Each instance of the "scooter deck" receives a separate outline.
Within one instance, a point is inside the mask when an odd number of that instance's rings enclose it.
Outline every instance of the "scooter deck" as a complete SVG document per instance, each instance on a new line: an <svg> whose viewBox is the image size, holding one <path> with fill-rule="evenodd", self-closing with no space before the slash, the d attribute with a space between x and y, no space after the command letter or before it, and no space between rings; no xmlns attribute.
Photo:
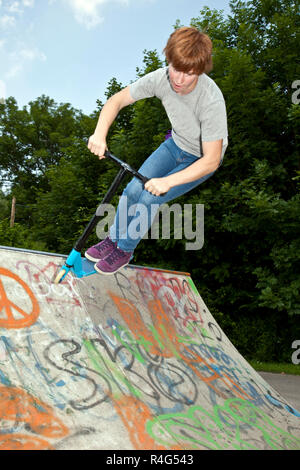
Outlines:
<svg viewBox="0 0 300 470"><path fill-rule="evenodd" d="M84 257L81 257L81 254L77 250L73 249L69 255L65 263L61 268L56 277L54 283L58 284L63 280L70 270L76 277L81 278L96 273L96 270L94 268L95 263L89 260Z"/></svg>
<svg viewBox="0 0 300 470"><path fill-rule="evenodd" d="M95 262L90 261L84 257L81 258L82 266L82 276L86 276L88 275L95 274L96 272L96 270L94 268Z"/></svg>

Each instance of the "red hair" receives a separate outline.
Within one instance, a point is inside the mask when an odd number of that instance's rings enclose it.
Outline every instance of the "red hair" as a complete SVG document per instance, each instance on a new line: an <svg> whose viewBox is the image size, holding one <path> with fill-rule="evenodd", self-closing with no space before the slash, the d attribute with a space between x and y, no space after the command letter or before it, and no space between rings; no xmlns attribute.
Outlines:
<svg viewBox="0 0 300 470"><path fill-rule="evenodd" d="M170 64L177 70L186 73L192 72L193 73L199 75L212 69L212 42L208 35L199 31L196 27L182 27L175 30L170 36L164 51L167 61Z"/></svg>

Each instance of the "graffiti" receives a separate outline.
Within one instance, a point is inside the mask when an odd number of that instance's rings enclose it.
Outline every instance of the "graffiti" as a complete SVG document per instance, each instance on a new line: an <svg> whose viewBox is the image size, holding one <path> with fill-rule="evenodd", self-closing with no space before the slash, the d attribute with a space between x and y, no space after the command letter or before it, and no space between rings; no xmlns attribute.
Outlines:
<svg viewBox="0 0 300 470"><path fill-rule="evenodd" d="M0 442L0 450L31 450L54 449L50 440L65 437L68 433L68 429L55 415L50 407L45 403L21 389L14 387L4 387L0 386L0 421L1 425ZM23 429L23 433L18 431Z"/></svg>
<svg viewBox="0 0 300 470"><path fill-rule="evenodd" d="M80 379L83 397L78 401L71 400L67 403L76 410L90 409L106 401L110 397L121 392L126 394L130 393L137 398L146 397L156 404L151 407L162 412L164 409L160 401L164 396L169 401L177 404L194 404L198 394L196 385L187 372L175 364L164 364L163 362L159 365L151 363L147 365L147 374L139 373L134 354L130 358L124 354L125 346L120 346L112 351L104 340L96 339L84 340L84 348L74 341L62 340L53 343L46 348L44 356L48 363L57 369ZM85 350L94 368L83 366L83 357ZM61 351L62 347L66 349L65 353ZM60 347L60 354L56 354ZM86 395L90 389L90 395Z"/></svg>
<svg viewBox="0 0 300 470"><path fill-rule="evenodd" d="M300 448L298 412L290 406L257 375L237 353L210 314L190 278L160 271L127 268L108 280L91 276L85 279L76 279L69 275L58 287L51 282L58 267L56 263L48 259L40 265L29 257L23 258L10 269L0 269L0 449L53 449L75 447L82 448L111 446L110 436L106 434L110 426L121 429L118 447L155 450L206 449L263 449Z"/></svg>
<svg viewBox="0 0 300 470"><path fill-rule="evenodd" d="M290 414L291 413L300 418L300 413L292 407L285 402L284 400L273 397L270 391L268 391L268 392L265 396L270 402L273 405L281 409L283 408L287 410Z"/></svg>
<svg viewBox="0 0 300 470"><path fill-rule="evenodd" d="M4 318L0 318L0 327L9 328L23 328L32 325L36 320L40 312L38 303L32 291L22 279L5 268L0 268L0 311L4 312L5 316ZM30 308L28 312L18 306L18 305L8 298L4 285L4 277L5 277L16 282L18 287L22 288L22 295L28 298L31 304Z"/></svg>
<svg viewBox="0 0 300 470"><path fill-rule="evenodd" d="M179 340L175 329L165 313L160 302L154 300L148 302L148 308L151 313L153 324L152 332L144 324L137 308L128 301L118 297L110 293L111 298L113 299L120 313L134 335L137 342L142 343L144 347L150 354L165 355L166 357L175 356L185 362L189 368L203 382L213 389L216 393L225 398L224 394L216 385L216 381L220 379L236 396L251 399L242 389L239 385L232 380L227 374L220 375L218 371L211 366L195 349L192 345L181 350L179 346ZM133 346L131 341L131 350Z"/></svg>
<svg viewBox="0 0 300 470"><path fill-rule="evenodd" d="M142 297L146 300L150 294L152 298L159 299L164 305L167 315L173 317L176 322L183 325L184 327L190 322L199 323L203 324L203 320L199 306L194 297L191 287L185 279L180 282L178 278L174 277L167 278L161 273L156 273L157 275L153 277L153 272L150 271L145 273L138 273L137 279L131 279L130 284L132 287L136 284Z"/></svg>
<svg viewBox="0 0 300 470"><path fill-rule="evenodd" d="M163 309L160 301L155 299L148 300L148 309L151 315L153 327L149 328L145 325L139 311L131 302L126 299L120 298L109 291L109 294L130 330L134 335L137 341L142 340L144 347L149 354L158 355L162 355L166 357L173 357L178 347L178 339L175 327L168 317Z"/></svg>
<svg viewBox="0 0 300 470"><path fill-rule="evenodd" d="M17 269L24 269L27 277L26 281L30 285L38 301L46 302L47 304L59 306L61 308L67 307L72 309L73 313L77 313L75 309L81 307L79 292L76 290L76 286L80 281L75 282L74 278L71 277L64 280L59 287L52 282L57 272L58 267L55 263L50 262L43 268L27 260L17 262Z"/></svg>
<svg viewBox="0 0 300 470"><path fill-rule="evenodd" d="M115 408L130 436L131 442L136 450L183 450L180 445L176 444L176 441L166 447L162 445L157 444L157 441L150 436L146 429L148 422L153 420L153 416L149 408L143 403L133 397L125 395L118 399L111 397Z"/></svg>
<svg viewBox="0 0 300 470"><path fill-rule="evenodd" d="M76 401L72 400L69 401L70 406L76 410L85 410L100 404L107 399L107 395L105 393L100 399L94 400L95 397L99 388L99 377L97 382L92 378L86 374L86 371L97 374L104 382L104 388L110 390L110 385L104 376L88 367L83 367L80 363L70 359L81 351L81 346L73 340L60 340L51 344L45 349L44 354L45 359L58 370L66 372L77 379L81 379L79 387L83 387L83 393L85 393L91 389L90 394L81 399ZM61 359L69 365L69 368L61 366L59 366L57 362L50 358L51 354L55 357L58 355L53 354L53 348L59 344L64 346L67 350L67 351L61 354ZM82 373L77 372L78 368ZM72 365L76 366L71 369Z"/></svg>
<svg viewBox="0 0 300 470"><path fill-rule="evenodd" d="M237 450L263 449L270 448L275 450L286 449L299 449L300 439L295 438L289 433L275 425L265 413L248 401L237 399L227 399L222 406L215 406L212 412L208 412L205 408L198 406L191 406L186 413L166 414L150 420L146 423L146 428L155 441L167 447L171 444L167 436L186 442L194 448L204 448L214 450L233 448ZM249 438L250 430L255 430L253 436ZM245 436L245 425L247 425L247 433Z"/></svg>

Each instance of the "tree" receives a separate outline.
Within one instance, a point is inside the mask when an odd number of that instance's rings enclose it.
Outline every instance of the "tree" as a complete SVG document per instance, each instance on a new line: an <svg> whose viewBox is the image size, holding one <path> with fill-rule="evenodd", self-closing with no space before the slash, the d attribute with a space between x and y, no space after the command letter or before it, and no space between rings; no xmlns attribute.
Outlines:
<svg viewBox="0 0 300 470"><path fill-rule="evenodd" d="M8 217L9 213L9 204L7 199L2 191L0 189L0 220Z"/></svg>

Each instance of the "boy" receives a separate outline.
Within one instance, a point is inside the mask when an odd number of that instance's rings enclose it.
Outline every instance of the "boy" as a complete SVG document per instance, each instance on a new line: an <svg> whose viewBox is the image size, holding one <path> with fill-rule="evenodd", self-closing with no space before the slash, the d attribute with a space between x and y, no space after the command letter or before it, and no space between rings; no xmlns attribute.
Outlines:
<svg viewBox="0 0 300 470"><path fill-rule="evenodd" d="M133 178L124 191L120 199L116 216L113 225L110 229L110 236L87 250L85 256L90 260L95 262L95 269L101 274L113 274L128 264L138 243L152 224L155 214L151 207L157 207L180 196L196 187L212 176L222 162L227 145L227 128L226 109L223 96L217 84L204 73L212 69L212 42L208 36L192 27L182 27L172 33L164 50L168 65L144 76L111 97L101 111L95 132L89 139L88 147L90 151L102 159L107 148L106 141L108 130L121 109L141 99L156 96L161 100L172 126L172 136L164 142L147 159L138 171L150 179L144 186L140 180ZM143 226L144 233L137 237L133 237L130 228L135 227L138 214L134 209L137 204L143 204L147 213ZM126 211L127 217L121 217Z"/></svg>

